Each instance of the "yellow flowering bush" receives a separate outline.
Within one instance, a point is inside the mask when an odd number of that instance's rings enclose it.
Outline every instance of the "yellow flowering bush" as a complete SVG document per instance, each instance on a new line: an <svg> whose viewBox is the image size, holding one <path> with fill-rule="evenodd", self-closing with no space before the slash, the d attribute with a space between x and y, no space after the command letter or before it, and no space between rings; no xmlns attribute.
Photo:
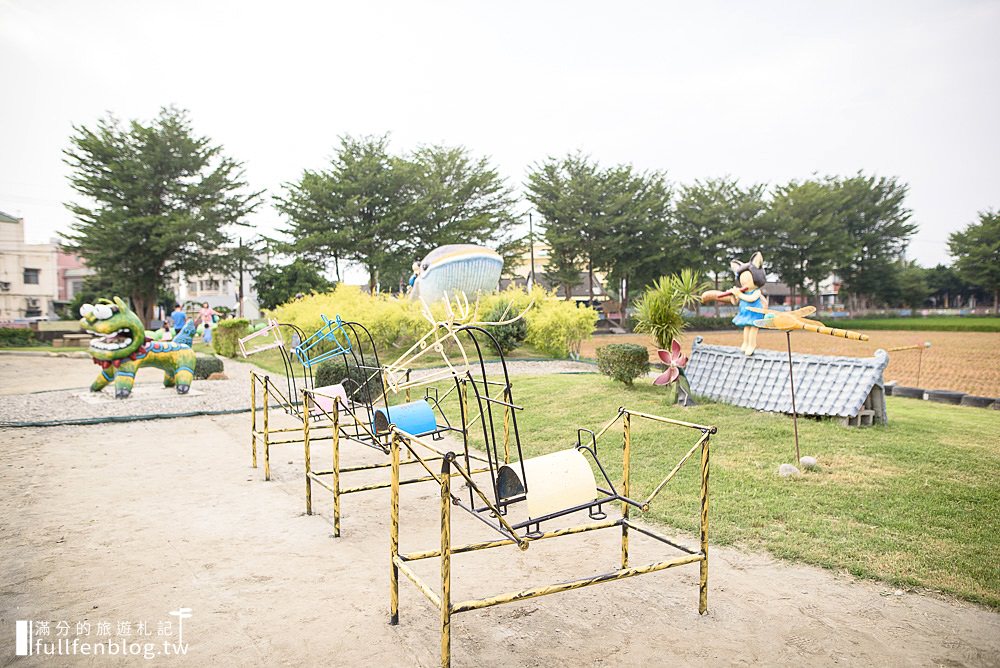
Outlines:
<svg viewBox="0 0 1000 668"><path fill-rule="evenodd" d="M268 316L298 326L308 335L322 326L321 313L331 318L339 314L343 320L357 320L368 328L380 350L407 348L428 331L430 324L424 316L422 302L383 294L373 296L364 292L357 286L338 284L333 291L308 295L279 306ZM482 296L477 304L470 302L470 308L478 309L478 318L483 319L501 304L511 304L509 316L515 316L531 305L525 316L528 327L527 343L552 356L562 358L578 353L580 343L591 335L598 316L592 308L582 308L558 298L555 293L535 287L530 294L519 288L511 287L504 291ZM432 315L438 319L444 319L446 311L443 301L430 305Z"/></svg>

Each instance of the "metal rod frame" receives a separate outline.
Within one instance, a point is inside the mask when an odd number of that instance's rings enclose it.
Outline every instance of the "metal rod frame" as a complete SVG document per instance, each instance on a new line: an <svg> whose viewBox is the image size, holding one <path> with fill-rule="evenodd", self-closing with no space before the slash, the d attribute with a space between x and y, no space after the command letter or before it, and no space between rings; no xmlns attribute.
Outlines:
<svg viewBox="0 0 1000 668"><path fill-rule="evenodd" d="M708 534L710 437L717 432L716 427L693 424L629 410L624 408L599 433L603 435L620 418L623 423L623 465L621 495L614 496L622 502L622 516L618 519L568 527L542 532L539 525L545 518L532 519L529 524L537 524L538 532L521 534L505 520L498 507L492 503L462 467L455 453L449 452L442 458L440 474L427 470L440 486L440 549L400 552L399 545L400 520L399 514L400 472L400 453L406 450L412 457L416 444L411 436L393 427L390 442L391 463L390 546L390 625L399 624L399 572L403 573L440 613L440 639L441 665L446 668L451 664L451 615L618 580L694 563L700 566L698 609L700 614L707 614L708 578ZM610 572L478 599L453 602L451 595L451 564L453 555L512 545L526 551L531 542L603 529L621 527L621 568ZM702 433L696 445L687 452L645 503L629 499L631 444L631 420L632 416L667 424L696 429ZM633 523L628 516L632 506L648 511L648 504L700 447L699 546L696 550L682 546L653 530ZM466 510L502 535L496 540L454 545L451 536L451 509L453 505ZM631 567L628 552L629 528L682 552L682 556ZM440 588L436 591L407 566L409 562L432 558L440 559ZM451 493L452 469L458 469L470 489L486 504L480 508L464 503ZM557 518L567 513L552 513Z"/></svg>

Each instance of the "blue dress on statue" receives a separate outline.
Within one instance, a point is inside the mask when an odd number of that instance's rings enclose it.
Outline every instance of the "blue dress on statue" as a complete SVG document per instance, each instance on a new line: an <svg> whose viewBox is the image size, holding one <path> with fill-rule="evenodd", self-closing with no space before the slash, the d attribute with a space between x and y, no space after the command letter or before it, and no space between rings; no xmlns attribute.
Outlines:
<svg viewBox="0 0 1000 668"><path fill-rule="evenodd" d="M732 320L733 324L739 327L753 326L754 321L764 317L763 314L748 310L750 307L764 309L761 290L755 290L757 297L755 301L746 301L739 298L738 313ZM754 293L744 293L749 295Z"/></svg>

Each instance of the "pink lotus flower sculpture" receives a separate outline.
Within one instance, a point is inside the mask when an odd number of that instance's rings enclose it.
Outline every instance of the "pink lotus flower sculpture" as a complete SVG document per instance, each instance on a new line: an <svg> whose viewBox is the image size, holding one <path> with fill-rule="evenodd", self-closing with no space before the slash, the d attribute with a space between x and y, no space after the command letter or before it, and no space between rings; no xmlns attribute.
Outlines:
<svg viewBox="0 0 1000 668"><path fill-rule="evenodd" d="M661 361L667 366L666 370L653 381L653 385L669 385L677 381L677 401L684 406L694 405L690 395L690 386L683 370L688 361L687 357L682 352L681 347L677 340L673 340L670 350L659 349L658 354Z"/></svg>

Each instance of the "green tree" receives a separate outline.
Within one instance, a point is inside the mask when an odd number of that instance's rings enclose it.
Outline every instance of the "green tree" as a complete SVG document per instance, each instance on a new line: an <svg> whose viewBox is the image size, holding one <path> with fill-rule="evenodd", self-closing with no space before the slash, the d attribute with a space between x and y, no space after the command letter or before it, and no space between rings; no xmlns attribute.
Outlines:
<svg viewBox="0 0 1000 668"><path fill-rule="evenodd" d="M288 217L289 223L282 231L293 240L286 249L296 257L310 260L324 268L330 259L352 261L361 264L369 274L369 288L373 293L381 282L392 285L409 273L410 232L407 226L407 216L413 202L415 177L412 164L390 154L388 135L356 138L344 135L327 171L305 171L298 182L284 184L284 193L275 197L276 208Z"/></svg>
<svg viewBox="0 0 1000 668"><path fill-rule="evenodd" d="M284 184L284 192L275 198L276 206L290 221L283 232L293 240L284 247L287 252L325 267L331 259L339 272L340 261L359 262L367 271L372 292L380 284L391 286L401 283L410 273L412 263L437 246L455 243L475 243L505 248L512 240L505 235L514 224L513 197L506 183L485 159L474 159L466 149L436 146L419 148L410 157L391 154L387 135L376 137L342 137L336 154L327 169L318 171L306 170L297 182Z"/></svg>
<svg viewBox="0 0 1000 668"><path fill-rule="evenodd" d="M897 265L897 277L895 282L898 287L898 305L915 309L922 307L931 293L927 280L927 270L921 267L915 261L900 260Z"/></svg>
<svg viewBox="0 0 1000 668"><path fill-rule="evenodd" d="M594 261L607 246L610 235L610 220L604 213L601 200L604 194L601 169L596 163L578 152L561 159L551 158L534 167L528 176L527 197L544 219L544 238L550 250L546 273L551 281L562 286L568 300L571 296L572 287L578 282L580 268L588 271L592 301Z"/></svg>
<svg viewBox="0 0 1000 668"><path fill-rule="evenodd" d="M325 278L315 264L306 259L298 258L286 266L265 265L259 268L254 277L254 281L260 306L269 310L287 302L300 293L323 292L332 288L333 284Z"/></svg>
<svg viewBox="0 0 1000 668"><path fill-rule="evenodd" d="M168 278L181 272L202 273L206 268L227 269L233 262L224 249L231 242L230 227L241 223L260 204L260 192L248 192L242 164L224 155L222 147L211 143L211 139L195 135L185 111L164 107L156 119L147 124L134 120L124 126L112 116L98 121L96 127L76 126L64 159L71 169L70 185L87 203L67 203L76 220L66 238L65 248L78 254L120 294L129 296L137 313L144 322L151 320L155 303Z"/></svg>
<svg viewBox="0 0 1000 668"><path fill-rule="evenodd" d="M936 306L947 308L959 307L962 303L962 297L972 291L968 283L963 280L952 266L940 264L927 271L927 282Z"/></svg>
<svg viewBox="0 0 1000 668"><path fill-rule="evenodd" d="M593 276L595 271L606 271L613 290L623 284L622 301L628 303L628 284L644 285L662 273L665 254L669 252L671 190L662 172L638 173L628 164L605 169L581 154L575 153L560 159L550 158L533 168L528 177L528 198L545 220L544 237L551 250L547 270L552 281L563 286L568 299L582 269L588 273L589 297L593 301Z"/></svg>
<svg viewBox="0 0 1000 668"><path fill-rule="evenodd" d="M866 307L868 299L880 293L894 267L894 263L901 259L910 238L918 227L909 222L911 211L903 205L909 187L893 178L866 176L860 172L855 176L844 179L830 179L828 183L842 194L839 216L844 225L847 238L844 256L835 269L843 280L851 302L850 308Z"/></svg>
<svg viewBox="0 0 1000 668"><path fill-rule="evenodd" d="M679 262L682 266L694 268L700 275L712 275L716 289L721 289L721 277L730 275L730 260L761 250L769 257L771 249L764 246L767 240L763 232L767 208L763 185L753 185L742 189L734 178L724 177L697 181L680 189L673 213L676 238L675 248L679 250Z"/></svg>
<svg viewBox="0 0 1000 668"><path fill-rule="evenodd" d="M954 265L960 276L970 283L992 293L994 312L1000 315L1000 212L989 210L980 213L978 222L970 224L962 230L951 234L949 238L949 250L955 261Z"/></svg>
<svg viewBox="0 0 1000 668"><path fill-rule="evenodd" d="M474 159L465 147L426 146L418 148L407 158L415 168L414 198L407 217L407 227L410 232L414 259L419 259L440 245L473 243L495 247L502 243L502 236L515 224L514 197L506 182L486 158Z"/></svg>
<svg viewBox="0 0 1000 668"><path fill-rule="evenodd" d="M680 266L682 255L677 251L676 236L671 215L672 189L663 172L636 172L627 164L605 172L606 213L611 217L608 228L609 235L602 253L601 269L606 270L611 290L619 294L622 304L627 307L633 289L637 292L653 282L667 270Z"/></svg>
<svg viewBox="0 0 1000 668"><path fill-rule="evenodd" d="M837 185L828 181L809 180L802 182L793 181L775 188L765 230L771 250L767 261L788 285L804 294L807 283L817 285L835 269L849 242L845 224L840 214L843 198Z"/></svg>

